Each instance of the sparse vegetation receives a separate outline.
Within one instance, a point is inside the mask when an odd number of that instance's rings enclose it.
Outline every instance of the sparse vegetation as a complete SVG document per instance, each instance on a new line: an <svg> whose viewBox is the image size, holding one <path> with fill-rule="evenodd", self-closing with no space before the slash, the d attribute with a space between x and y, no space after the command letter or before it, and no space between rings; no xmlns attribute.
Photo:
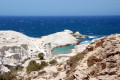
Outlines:
<svg viewBox="0 0 120 80"><path fill-rule="evenodd" d="M92 56L88 58L87 63L88 67L90 67L94 64L95 64L97 58L94 56Z"/></svg>
<svg viewBox="0 0 120 80"><path fill-rule="evenodd" d="M40 60L43 60L44 58L44 54L43 53L39 53L38 56Z"/></svg>
<svg viewBox="0 0 120 80"><path fill-rule="evenodd" d="M43 74L46 73L46 71L42 71L37 74L41 75Z"/></svg>
<svg viewBox="0 0 120 80"><path fill-rule="evenodd" d="M11 72L16 74L17 71L22 71L23 67L19 65L15 67L7 65L5 65Z"/></svg>
<svg viewBox="0 0 120 80"><path fill-rule="evenodd" d="M92 56L88 58L87 63L88 67L90 67L97 62L101 62L102 60L103 59L99 59L95 56ZM104 69L104 67L106 66L103 64L102 64Z"/></svg>
<svg viewBox="0 0 120 80"><path fill-rule="evenodd" d="M44 68L46 66L48 66L48 63L44 61L42 61L40 65L38 62L37 64L35 60L31 60L29 63L29 65L27 67L27 72L29 73L33 71L37 71Z"/></svg>
<svg viewBox="0 0 120 80"><path fill-rule="evenodd" d="M48 63L44 61L41 61L41 66L40 64L41 68L45 68L43 67L48 66Z"/></svg>
<svg viewBox="0 0 120 80"><path fill-rule="evenodd" d="M70 73L74 71L74 70L77 65L77 63L78 61L83 59L84 57L89 51L88 49L84 50L83 52L79 53L76 55L70 58L68 62L66 63L70 66L70 70L66 71L66 72L68 79L67 77L68 80L70 79L68 78L73 79L69 77Z"/></svg>
<svg viewBox="0 0 120 80"><path fill-rule="evenodd" d="M68 64L69 66L70 64L71 70L72 71L74 71L74 69L76 66L78 61L83 59L85 54L87 54L89 51L87 49L83 51L84 52L79 53L76 55L70 58L71 59L67 62Z"/></svg>
<svg viewBox="0 0 120 80"><path fill-rule="evenodd" d="M0 80L15 80L16 76L15 78L15 74L14 76L11 72L7 73L6 73L2 75L0 75Z"/></svg>
<svg viewBox="0 0 120 80"><path fill-rule="evenodd" d="M54 59L50 61L49 64L54 65L58 63L57 60Z"/></svg>
<svg viewBox="0 0 120 80"><path fill-rule="evenodd" d="M72 77L68 77L68 80L74 80L74 76L70 76Z"/></svg>
<svg viewBox="0 0 120 80"><path fill-rule="evenodd" d="M58 70L56 71L60 71L64 68L60 67L56 69Z"/></svg>
<svg viewBox="0 0 120 80"><path fill-rule="evenodd" d="M30 77L26 80L31 80L31 77Z"/></svg>
<svg viewBox="0 0 120 80"><path fill-rule="evenodd" d="M115 37L110 37L112 38L108 38L111 40L116 40Z"/></svg>
<svg viewBox="0 0 120 80"><path fill-rule="evenodd" d="M27 72L30 73L32 71L36 71L40 69L40 64L38 62L37 64L35 60L31 60L28 65L27 68Z"/></svg>
<svg viewBox="0 0 120 80"><path fill-rule="evenodd" d="M8 65L4 65L11 71L2 75L0 75L0 80L16 80L16 77L15 77L17 73L17 71L20 71L24 68L22 66L18 65L17 67L13 67Z"/></svg>

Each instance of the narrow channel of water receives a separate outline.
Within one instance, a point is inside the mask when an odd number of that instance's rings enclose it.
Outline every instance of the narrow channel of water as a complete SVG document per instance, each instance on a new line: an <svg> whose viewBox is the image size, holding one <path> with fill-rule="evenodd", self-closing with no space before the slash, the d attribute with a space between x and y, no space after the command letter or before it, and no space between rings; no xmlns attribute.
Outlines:
<svg viewBox="0 0 120 80"><path fill-rule="evenodd" d="M68 46L55 48L52 52L52 54L67 54L71 53L71 49L73 49L75 45L72 45ZM104 35L99 35L101 36L89 36L89 38L77 38L79 39L85 41L80 43L81 44L87 44L91 43L92 40L98 38L102 37Z"/></svg>

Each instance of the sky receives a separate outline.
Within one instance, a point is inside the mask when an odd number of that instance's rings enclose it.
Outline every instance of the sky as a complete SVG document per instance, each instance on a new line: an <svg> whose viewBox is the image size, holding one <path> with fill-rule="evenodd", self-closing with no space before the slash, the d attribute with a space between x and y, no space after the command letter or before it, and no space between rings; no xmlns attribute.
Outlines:
<svg viewBox="0 0 120 80"><path fill-rule="evenodd" d="M88 15L86 16L93 15L91 16L96 15L120 15L120 0L0 0L0 15L8 16L12 15L10 16L81 16Z"/></svg>

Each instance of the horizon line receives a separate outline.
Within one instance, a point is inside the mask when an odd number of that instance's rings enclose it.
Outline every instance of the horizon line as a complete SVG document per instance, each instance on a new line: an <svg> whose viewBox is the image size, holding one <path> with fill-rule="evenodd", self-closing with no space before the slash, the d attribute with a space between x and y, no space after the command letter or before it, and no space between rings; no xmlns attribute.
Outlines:
<svg viewBox="0 0 120 80"><path fill-rule="evenodd" d="M88 17L93 16L97 16L95 17L100 16L120 16L120 15L0 15L1 18L2 16L5 17L81 17L84 16L82 17L86 16Z"/></svg>

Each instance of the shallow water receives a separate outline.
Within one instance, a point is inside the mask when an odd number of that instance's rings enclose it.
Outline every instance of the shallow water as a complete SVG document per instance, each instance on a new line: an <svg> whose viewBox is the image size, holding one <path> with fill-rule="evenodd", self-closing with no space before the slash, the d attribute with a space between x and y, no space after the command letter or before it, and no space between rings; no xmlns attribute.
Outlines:
<svg viewBox="0 0 120 80"><path fill-rule="evenodd" d="M71 52L70 49L73 49L75 45L69 45L71 46L60 47L56 48L51 52L54 54L69 54Z"/></svg>
<svg viewBox="0 0 120 80"><path fill-rule="evenodd" d="M71 49L73 49L75 45L71 45L69 46L59 47L54 49L52 52L52 54L67 54L71 53ZM89 36L89 38L77 38L84 41L79 44L90 44L92 40L98 38L103 37L103 35L99 36Z"/></svg>

